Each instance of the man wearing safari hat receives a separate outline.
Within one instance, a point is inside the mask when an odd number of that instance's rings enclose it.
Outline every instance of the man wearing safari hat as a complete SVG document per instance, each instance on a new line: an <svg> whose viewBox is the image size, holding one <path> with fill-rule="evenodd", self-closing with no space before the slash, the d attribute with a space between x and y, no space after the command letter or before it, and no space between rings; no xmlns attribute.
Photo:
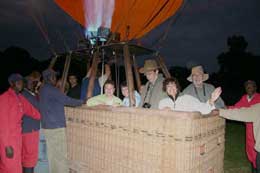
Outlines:
<svg viewBox="0 0 260 173"><path fill-rule="evenodd" d="M149 108L158 109L159 101L167 96L165 92L162 90L163 82L164 79L162 74L159 73L159 67L156 62L155 60L146 60L144 64L144 67L141 68L139 72L144 74L146 77L148 81L141 91L141 102L140 107Z"/></svg>
<svg viewBox="0 0 260 173"><path fill-rule="evenodd" d="M183 94L187 94L197 98L201 102L207 102L207 99L208 101L210 97L212 92L215 90L215 87L212 85L204 82L207 80L208 80L209 76L208 74L204 73L203 67L200 65L196 66L194 66L191 70L191 75L186 79L191 82L192 82L190 85L183 90ZM221 108L225 107L224 101L219 97L216 101L215 103L215 107L217 108Z"/></svg>

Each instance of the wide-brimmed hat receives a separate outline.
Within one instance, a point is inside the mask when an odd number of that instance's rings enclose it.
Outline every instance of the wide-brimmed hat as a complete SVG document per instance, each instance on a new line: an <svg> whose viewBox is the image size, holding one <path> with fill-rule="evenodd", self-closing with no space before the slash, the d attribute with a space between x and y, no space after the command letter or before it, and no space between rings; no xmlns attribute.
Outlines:
<svg viewBox="0 0 260 173"><path fill-rule="evenodd" d="M158 69L159 67L156 62L155 60L146 60L144 64L144 67L140 68L139 72L142 73L146 73L146 72Z"/></svg>
<svg viewBox="0 0 260 173"><path fill-rule="evenodd" d="M198 74L202 74L203 75L203 79L201 80L205 81L208 80L209 76L208 74L204 73L203 67L201 66L195 66L193 67L192 67L190 76L186 79L191 82L192 82L192 75Z"/></svg>

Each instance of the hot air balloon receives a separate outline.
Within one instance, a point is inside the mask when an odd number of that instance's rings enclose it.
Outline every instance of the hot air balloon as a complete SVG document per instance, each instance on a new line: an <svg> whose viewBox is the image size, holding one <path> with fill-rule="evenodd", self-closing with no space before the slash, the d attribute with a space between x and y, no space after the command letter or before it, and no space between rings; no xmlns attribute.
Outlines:
<svg viewBox="0 0 260 173"><path fill-rule="evenodd" d="M101 35L102 39L108 36L110 31L113 33L119 33L120 37L118 37L118 41L127 41L140 38L173 15L175 14L182 4L183 0L94 0L55 0L56 4L60 7L76 21L84 27L86 31L85 32L86 38L90 40L94 44L96 43L96 39L97 35ZM132 74L130 62L129 57L129 52L128 45L125 44L122 48L126 64L126 68L128 73L127 78L128 84L132 85L133 81L130 74ZM93 86L89 84L89 91L92 90L90 86ZM89 92L88 96L92 96L91 92ZM90 83L94 80L93 76L92 79ZM91 39L93 36L94 40Z"/></svg>
<svg viewBox="0 0 260 173"><path fill-rule="evenodd" d="M55 0L56 4L59 6L76 21L86 28L91 30L92 27L96 28L101 26L110 28L112 32L120 33L121 41L130 40L140 38L173 15L175 14L182 4L184 0ZM98 25L100 26L92 26L94 25Z"/></svg>
<svg viewBox="0 0 260 173"><path fill-rule="evenodd" d="M80 108L66 108L68 148L70 165L70 172L109 172L113 173L126 172L138 172L142 173L149 172L165 173L178 172L214 172L219 173L223 172L224 144L225 121L217 116L202 117L198 112L179 112L151 109L111 107L84 107ZM131 46L128 41L140 38L173 15L175 14L182 4L184 0L55 0L56 4L59 6L69 15L86 29L86 37L97 36L99 31L102 35L108 34L106 27L113 33L120 33L119 43L111 44L97 45L97 50L104 50L112 45L114 51L119 46L123 55L131 106L133 87L133 79L132 66L135 66L135 59L133 55L130 59ZM94 74L97 68L97 59L101 52L96 51L93 55L92 64L92 74ZM63 80L66 80L66 76L71 58L71 51L66 59ZM170 76L164 63L159 56L158 62L166 77ZM94 83L95 74L90 77L88 91ZM136 80L139 77L135 67Z"/></svg>

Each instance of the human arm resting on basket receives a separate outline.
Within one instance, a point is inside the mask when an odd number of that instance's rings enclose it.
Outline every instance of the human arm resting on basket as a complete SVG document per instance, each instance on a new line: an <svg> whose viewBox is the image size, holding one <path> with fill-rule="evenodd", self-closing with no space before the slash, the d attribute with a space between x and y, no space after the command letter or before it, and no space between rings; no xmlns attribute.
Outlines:
<svg viewBox="0 0 260 173"><path fill-rule="evenodd" d="M93 97L88 99L87 102L87 106L95 106L102 105L106 105L106 103L104 99L103 100L103 95L97 95L99 96L95 96Z"/></svg>
<svg viewBox="0 0 260 173"><path fill-rule="evenodd" d="M85 102L82 100L80 100L72 98L66 95L59 90L55 88L51 88L51 93L49 94L52 94L53 98L55 98L59 103L60 101L63 105L70 106L80 106Z"/></svg>
<svg viewBox="0 0 260 173"><path fill-rule="evenodd" d="M116 106L115 107L119 106L123 106L123 103L121 99L115 96L113 98L113 102L112 106Z"/></svg>
<svg viewBox="0 0 260 173"><path fill-rule="evenodd" d="M219 115L224 118L226 118L232 120L240 121L245 122L255 122L260 116L260 104L257 104L247 108L233 109L228 109L230 110L224 109L220 109L219 111Z"/></svg>

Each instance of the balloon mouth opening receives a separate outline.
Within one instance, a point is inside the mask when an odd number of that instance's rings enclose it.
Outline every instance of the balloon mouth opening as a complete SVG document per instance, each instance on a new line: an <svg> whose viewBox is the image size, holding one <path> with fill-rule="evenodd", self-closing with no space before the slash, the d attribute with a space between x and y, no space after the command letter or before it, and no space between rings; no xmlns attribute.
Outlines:
<svg viewBox="0 0 260 173"><path fill-rule="evenodd" d="M98 42L106 42L108 40L110 33L111 33L109 28L104 27L100 27L96 29L94 28L87 28L85 32L85 37L89 40L92 45L94 45Z"/></svg>

